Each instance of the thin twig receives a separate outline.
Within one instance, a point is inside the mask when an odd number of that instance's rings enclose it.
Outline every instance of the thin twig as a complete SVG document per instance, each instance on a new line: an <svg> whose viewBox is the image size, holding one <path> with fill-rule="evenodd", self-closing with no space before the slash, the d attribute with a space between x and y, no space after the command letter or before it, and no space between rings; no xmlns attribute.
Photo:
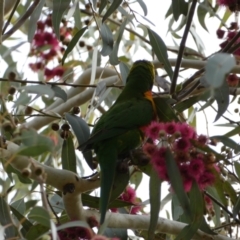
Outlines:
<svg viewBox="0 0 240 240"><path fill-rule="evenodd" d="M1 2L0 0L0 30L3 28L4 16L5 0L2 0ZM2 43L2 30L0 33L0 46Z"/></svg>
<svg viewBox="0 0 240 240"><path fill-rule="evenodd" d="M190 8L186 24L182 39L180 44L179 49L176 65L174 70L172 82L170 90L170 94L172 94L176 91L175 90L177 84L177 80L179 72L179 71L181 64L184 51L187 38L191 25L197 2L197 0L193 0L192 3L191 8Z"/></svg>
<svg viewBox="0 0 240 240"><path fill-rule="evenodd" d="M72 84L64 82L59 83L57 82L43 82L30 80L22 81L24 80L19 80L15 79L11 80L3 78L0 78L0 82L16 82L24 84L28 83L33 84L45 85L58 86L70 86L75 88L76 87L85 87L83 88L89 87L95 88L98 86L95 84ZM108 85L105 87L113 87L118 88L122 88L125 86Z"/></svg>
<svg viewBox="0 0 240 240"><path fill-rule="evenodd" d="M5 23L4 27L2 31L2 34L4 34L6 30L10 23L15 11L16 11L17 8L21 0L17 0L8 18L6 23Z"/></svg>
<svg viewBox="0 0 240 240"><path fill-rule="evenodd" d="M221 52L228 52L229 50L238 39L239 39L240 35L240 31L238 31L238 32L231 40L222 50Z"/></svg>
<svg viewBox="0 0 240 240"><path fill-rule="evenodd" d="M3 41L10 37L13 33L19 29L31 15L37 6L39 4L40 0L35 0L31 6L29 7L25 13L11 29L6 33L2 36L2 39Z"/></svg>
<svg viewBox="0 0 240 240"><path fill-rule="evenodd" d="M212 201L222 208L228 215L234 219L236 223L240 224L240 220L236 218L233 217L233 213L232 212L227 209L229 208L227 208L221 203L210 194L208 192L204 191L204 194L209 197Z"/></svg>
<svg viewBox="0 0 240 240"><path fill-rule="evenodd" d="M177 97L178 102L180 100L181 100L187 96L189 96L189 94L193 92L200 84L200 81L198 80L197 79L196 83L192 84L194 85L192 86L188 89L184 91L186 92L183 91L184 89L181 91L182 94L178 96Z"/></svg>

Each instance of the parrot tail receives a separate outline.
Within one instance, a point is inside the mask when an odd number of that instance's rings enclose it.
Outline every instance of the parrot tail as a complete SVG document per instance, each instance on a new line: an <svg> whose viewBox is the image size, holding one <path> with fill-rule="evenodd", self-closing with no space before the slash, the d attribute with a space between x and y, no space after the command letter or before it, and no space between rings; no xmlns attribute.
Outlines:
<svg viewBox="0 0 240 240"><path fill-rule="evenodd" d="M117 159L117 152L116 145L112 143L110 145L106 145L103 147L98 149L97 154L97 155L101 170L101 179L100 188L101 186L100 195L100 205L99 207L101 215L100 220L100 224L103 224L108 207L109 202L111 194L116 169Z"/></svg>

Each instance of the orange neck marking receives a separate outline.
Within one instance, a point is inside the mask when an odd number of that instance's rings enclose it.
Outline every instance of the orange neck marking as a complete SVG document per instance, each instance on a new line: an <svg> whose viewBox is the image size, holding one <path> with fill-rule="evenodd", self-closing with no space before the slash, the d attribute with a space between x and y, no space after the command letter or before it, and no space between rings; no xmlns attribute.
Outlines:
<svg viewBox="0 0 240 240"><path fill-rule="evenodd" d="M144 93L144 97L150 101L151 101L155 116L156 119L157 117L157 113L156 106L153 100L152 93L151 91L148 91Z"/></svg>

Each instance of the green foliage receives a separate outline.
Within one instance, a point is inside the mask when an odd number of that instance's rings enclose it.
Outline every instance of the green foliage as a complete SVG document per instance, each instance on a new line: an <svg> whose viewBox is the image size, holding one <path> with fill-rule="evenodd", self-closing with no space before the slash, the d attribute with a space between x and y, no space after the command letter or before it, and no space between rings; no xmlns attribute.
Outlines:
<svg viewBox="0 0 240 240"><path fill-rule="evenodd" d="M132 222L134 234L145 239L192 239L199 228L208 235L222 234L215 239L227 236L235 239L239 238L236 230L239 223L240 197L238 189L240 184L239 143L239 101L235 101L239 93L239 44L238 23L231 23L234 13L239 11L235 5L220 7L217 1L173 0L158 4L144 0L130 1L114 0L72 1L68 0L38 1L25 0L19 2L12 14L4 17L2 42L0 46L1 65L0 88L0 154L2 165L0 177L1 192L0 203L0 239L3 225L6 239L37 239L51 233L53 237L62 230L81 226L83 232L89 227L85 221L70 222L85 217L86 210L81 207L99 210L99 203L104 202L108 209L116 209L127 218L126 223ZM214 177L214 183L204 189L198 188L197 178L189 192L185 191L179 165L175 160L177 152L169 151L174 148L173 142L157 141L158 147L165 144L169 147L165 160L170 184L167 188L154 167L152 159L144 149L146 143L151 144L151 139L143 136L145 126L140 125L134 140L127 135L115 142L108 139L123 134L123 128L132 118L136 123L149 115L146 107L137 110L132 107L133 90L123 97L128 100L128 104L115 109L103 133L95 132L94 141L89 139L92 128L102 121L97 119L106 113L114 103L126 85L132 64L139 58L149 60L154 63L157 76L157 83L152 90L156 113L154 120L166 123L173 122L186 122L197 128L196 138L190 141L195 151L188 152L189 156L199 157L196 153L203 154ZM127 228L131 229L132 225L116 225L118 218L113 213L113 220L106 219L106 226L100 227L100 233L109 224L115 227L105 229L104 235L124 239L132 238L128 233ZM110 145L105 150L104 158L107 162L104 174L100 170L95 154L106 136ZM186 224L180 232L173 221L171 228L163 229L159 224L159 214ZM137 191L137 202L123 201L122 194L130 182ZM110 200L105 192L100 199L95 191L105 173L105 186L113 184ZM114 151L116 146L131 145L135 140L140 143L137 149L132 149L117 156ZM142 86L142 80L147 78L143 71L132 86L132 90ZM152 20L150 4L156 5L157 22ZM129 216L129 209L139 207L138 216ZM207 135L207 145L199 143L198 136ZM143 226L141 220L150 214L148 223ZM101 143L94 150L90 149L95 140ZM230 127L223 133L212 130ZM220 47L215 50L208 46L211 41L213 45ZM109 157L113 151L118 163ZM163 14L166 18L163 23L159 19ZM184 35L185 26L189 26L189 31ZM90 147L86 149L86 141L90 141ZM229 76L234 76L235 82L231 82ZM190 17L190 8L194 14L193 18ZM115 122L121 123L119 128L115 126ZM167 3L167 12L162 11ZM150 212L146 211L145 206L150 207ZM145 190L138 197L140 189ZM166 204L171 202L171 210ZM106 211L101 206L99 212ZM137 130L130 127L129 132ZM50 125L54 121L55 127ZM77 148L84 151L80 153Z"/></svg>

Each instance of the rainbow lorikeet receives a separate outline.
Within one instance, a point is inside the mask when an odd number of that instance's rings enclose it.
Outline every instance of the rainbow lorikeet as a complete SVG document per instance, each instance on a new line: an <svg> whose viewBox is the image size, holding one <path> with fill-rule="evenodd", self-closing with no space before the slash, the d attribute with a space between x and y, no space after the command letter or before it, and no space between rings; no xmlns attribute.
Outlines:
<svg viewBox="0 0 240 240"><path fill-rule="evenodd" d="M100 223L103 224L107 210L115 173L118 156L128 152L139 146L143 138L143 134L140 128L149 124L155 118L155 106L152 97L151 89L152 89L155 77L155 72L153 64L145 60L139 60L134 63L127 78L126 85L121 93L113 105L107 112L103 114L94 127L89 140L80 146L79 149L83 151L94 149L101 169L101 175L100 208L101 216Z"/></svg>

